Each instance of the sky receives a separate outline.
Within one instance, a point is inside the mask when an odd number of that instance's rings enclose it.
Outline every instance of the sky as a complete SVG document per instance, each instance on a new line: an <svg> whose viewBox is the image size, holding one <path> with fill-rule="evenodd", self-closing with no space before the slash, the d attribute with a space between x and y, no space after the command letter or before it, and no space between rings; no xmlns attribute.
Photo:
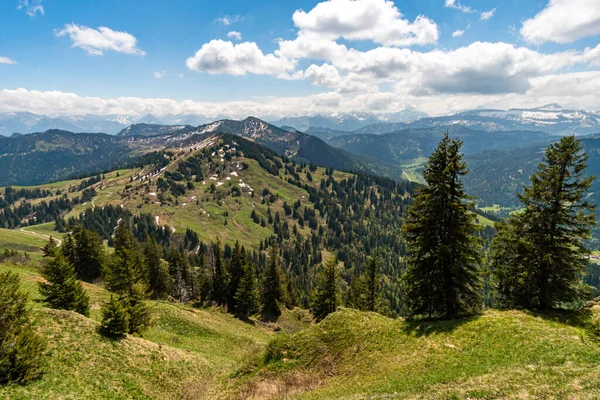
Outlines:
<svg viewBox="0 0 600 400"><path fill-rule="evenodd" d="M479 107L492 108L535 107L550 103L578 109L600 110L600 0L330 0L326 1L234 0L0 0L0 112L25 111L50 115L147 115L183 114L274 117L352 112L391 113L413 108L435 116Z"/></svg>

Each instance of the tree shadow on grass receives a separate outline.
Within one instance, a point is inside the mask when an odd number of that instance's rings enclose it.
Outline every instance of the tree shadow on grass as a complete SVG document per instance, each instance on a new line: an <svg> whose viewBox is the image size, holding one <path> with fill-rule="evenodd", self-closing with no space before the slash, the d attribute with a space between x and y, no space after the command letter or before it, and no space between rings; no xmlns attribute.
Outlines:
<svg viewBox="0 0 600 400"><path fill-rule="evenodd" d="M474 314L472 315L468 315L451 318L436 319L432 318L423 318L408 320L404 323L403 330L406 333L417 337L428 336L434 334L450 333L461 326L472 321L476 320L481 317L481 314Z"/></svg>
<svg viewBox="0 0 600 400"><path fill-rule="evenodd" d="M591 309L587 308L574 310L560 309L534 310L523 310L523 312L533 317L540 318L549 321L556 322L576 327L590 329L593 313Z"/></svg>

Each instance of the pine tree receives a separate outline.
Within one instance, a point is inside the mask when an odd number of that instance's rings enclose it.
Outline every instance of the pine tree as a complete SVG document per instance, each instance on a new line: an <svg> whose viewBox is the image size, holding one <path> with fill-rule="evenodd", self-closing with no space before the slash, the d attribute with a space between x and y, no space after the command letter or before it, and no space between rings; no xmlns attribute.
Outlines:
<svg viewBox="0 0 600 400"><path fill-rule="evenodd" d="M39 282L39 290L44 302L51 308L59 309L72 310L85 316L89 316L89 298L81 283L77 280L74 268L64 257L58 250L53 258L45 262L41 269L41 275L47 282Z"/></svg>
<svg viewBox="0 0 600 400"><path fill-rule="evenodd" d="M586 177L587 157L580 141L573 136L568 136L553 144L546 150L544 158L531 178L531 184L518 196L525 209L522 213L511 216L508 222L498 225L498 234L492 244L491 265L497 285L498 300L501 305L510 307L515 306L544 309L579 300L583 294L581 277L588 261L589 251L583 242L590 237L590 227L595 225L594 207L586 200L586 195L595 177Z"/></svg>
<svg viewBox="0 0 600 400"><path fill-rule="evenodd" d="M146 268L139 244L131 232L128 224L123 223L117 227L115 234L114 243L115 250L105 269L105 284L109 291L119 294L129 294L132 290L134 284L139 283L147 283L147 277Z"/></svg>
<svg viewBox="0 0 600 400"><path fill-rule="evenodd" d="M235 297L236 307L235 309L240 315L247 316L257 311L258 296L254 266L250 263L246 263L243 267L237 291Z"/></svg>
<svg viewBox="0 0 600 400"><path fill-rule="evenodd" d="M367 287L365 277L361 275L354 275L351 279L347 290L344 295L344 302L345 306L359 310L366 311L367 309Z"/></svg>
<svg viewBox="0 0 600 400"><path fill-rule="evenodd" d="M245 264L247 263L245 249L236 241L228 268L227 267L228 275L227 304L229 310L237 310L236 297L238 290L244 271Z"/></svg>
<svg viewBox="0 0 600 400"><path fill-rule="evenodd" d="M338 269L338 262L337 257L332 257L323 265L313 296L313 301L311 307L311 311L318 322L323 319L328 315L336 311L338 303L339 274Z"/></svg>
<svg viewBox="0 0 600 400"><path fill-rule="evenodd" d="M164 299L169 295L172 285L172 280L167 266L161 261L162 250L154 237L147 237L143 247L144 256L144 260L147 266L149 287L152 293L152 296L157 299Z"/></svg>
<svg viewBox="0 0 600 400"><path fill-rule="evenodd" d="M379 258L374 253L369 259L366 267L365 274L366 300L365 306L367 311L376 311L379 298Z"/></svg>
<svg viewBox="0 0 600 400"><path fill-rule="evenodd" d="M219 239L213 247L214 255L214 268L212 280L212 300L216 302L219 305L223 305L227 303L227 272L224 265L222 260L221 249L221 245Z"/></svg>
<svg viewBox="0 0 600 400"><path fill-rule="evenodd" d="M124 305L129 318L128 333L133 334L141 334L151 323L150 311L145 301L145 286L136 283L133 288L131 293L121 300Z"/></svg>
<svg viewBox="0 0 600 400"><path fill-rule="evenodd" d="M472 199L464 192L461 177L469 173L460 150L462 142L451 138L446 134L430 157L423 171L427 186L421 189L409 210L409 215L404 226L408 254L406 271L402 277L405 288L405 303L410 315L426 314L430 316L453 316L461 313L477 311L481 305L481 279L478 267L481 262L481 241L475 234L478 229L475 223L475 215L468 210L474 206Z"/></svg>
<svg viewBox="0 0 600 400"><path fill-rule="evenodd" d="M281 275L279 263L279 256L276 248L274 245L271 249L270 259L263 273L260 294L260 308L261 318L264 320L276 320L281 314L280 303L282 300L283 291L281 285Z"/></svg>
<svg viewBox="0 0 600 400"><path fill-rule="evenodd" d="M111 294L110 300L104 304L101 311L102 315L102 321L99 330L102 335L112 338L122 338L129 330L129 316L126 310L117 297Z"/></svg>
<svg viewBox="0 0 600 400"><path fill-rule="evenodd" d="M0 273L0 384L11 383L23 384L38 378L42 373L46 344L36 333L31 323L31 316L27 306L27 295L20 291L20 280L18 274L8 273Z"/></svg>
<svg viewBox="0 0 600 400"><path fill-rule="evenodd" d="M94 280L102 275L105 256L102 241L97 233L86 229L81 225L74 227L72 233L74 241L75 262L73 265L76 271L78 279L90 282Z"/></svg>
<svg viewBox="0 0 600 400"><path fill-rule="evenodd" d="M48 242L46 243L42 249L42 251L44 255L44 257L54 257L55 253L58 249L57 243L56 242L53 237L50 237Z"/></svg>

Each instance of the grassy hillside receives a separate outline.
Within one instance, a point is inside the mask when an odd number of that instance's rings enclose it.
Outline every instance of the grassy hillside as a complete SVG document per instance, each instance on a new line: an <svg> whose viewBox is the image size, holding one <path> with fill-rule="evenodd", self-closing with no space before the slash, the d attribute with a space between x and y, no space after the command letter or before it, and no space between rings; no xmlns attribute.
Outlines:
<svg viewBox="0 0 600 400"><path fill-rule="evenodd" d="M479 316L447 321L424 321L408 322L390 319L377 314L341 309L320 323L271 346L269 363L241 377L237 390L240 398L275 398L289 395L294 398L319 399L424 398L428 399L555 398L598 398L600 394L600 346L585 328L591 315L581 312L551 312L538 314L519 311L488 311Z"/></svg>
<svg viewBox="0 0 600 400"><path fill-rule="evenodd" d="M23 289L29 293L37 329L48 341L49 346L45 375L39 380L25 386L0 386L0 398L21 399L41 398L148 399L193 399L202 398L211 399L224 391L229 373L239 367L249 354L260 352L272 336L267 329L259 328L217 311L193 309L182 305L163 302L150 302L154 324L141 338L129 336L121 341L111 341L100 336L96 331L100 317L99 306L109 296L102 288L92 285L84 284L90 296L92 312L90 320L76 313L44 308L37 293L37 282L41 279L35 267L25 267L0 264L0 272L9 271L16 272L21 276Z"/></svg>

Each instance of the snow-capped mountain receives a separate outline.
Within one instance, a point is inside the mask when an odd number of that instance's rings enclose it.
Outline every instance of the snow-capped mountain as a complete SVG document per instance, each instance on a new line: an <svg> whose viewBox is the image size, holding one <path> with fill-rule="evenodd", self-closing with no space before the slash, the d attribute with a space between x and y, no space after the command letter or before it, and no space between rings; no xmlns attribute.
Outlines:
<svg viewBox="0 0 600 400"><path fill-rule="evenodd" d="M511 109L507 110L487 109L480 109L462 112L451 116L428 118L422 118L408 125L412 128L422 128L440 126L460 125L474 129L490 131L534 130L555 134L585 134L600 133L600 113L587 111L565 109L556 104L550 104L545 106L529 109Z"/></svg>

